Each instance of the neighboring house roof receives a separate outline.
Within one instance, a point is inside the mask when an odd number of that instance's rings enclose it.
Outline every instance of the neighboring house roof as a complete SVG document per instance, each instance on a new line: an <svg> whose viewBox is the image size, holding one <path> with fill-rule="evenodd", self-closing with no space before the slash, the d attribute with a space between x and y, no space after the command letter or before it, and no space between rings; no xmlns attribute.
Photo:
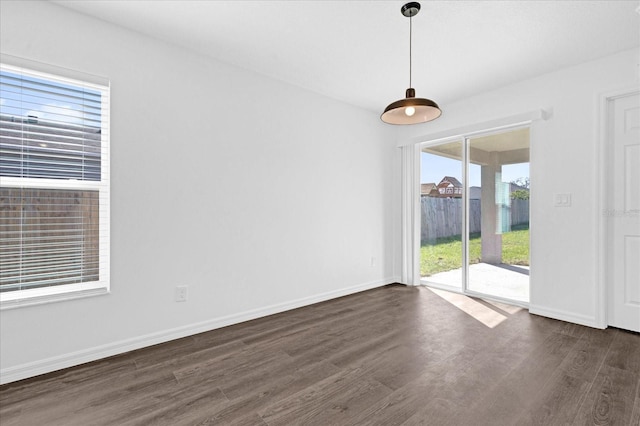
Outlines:
<svg viewBox="0 0 640 426"><path fill-rule="evenodd" d="M436 184L434 183L422 183L421 186L421 195L428 195L430 194L435 190L437 194L437 191Z"/></svg>
<svg viewBox="0 0 640 426"><path fill-rule="evenodd" d="M455 187L458 188L462 188L462 185L460 181L454 177L449 176L445 176L438 185L439 187L442 185L446 184L450 184Z"/></svg>
<svg viewBox="0 0 640 426"><path fill-rule="evenodd" d="M85 126L68 123L62 123L33 116L23 117L0 114L0 133L2 154L0 158L0 172L1 176L52 178L91 180L100 180L101 172L101 144L102 136L100 127Z"/></svg>
<svg viewBox="0 0 640 426"><path fill-rule="evenodd" d="M458 179L449 176L445 176L440 182L437 186L440 196L450 198L450 197L459 198L462 196L462 185Z"/></svg>
<svg viewBox="0 0 640 426"><path fill-rule="evenodd" d="M452 195L455 197L460 197L462 192L462 183L454 177L446 176L436 185L435 183L421 183L421 195L427 195L435 197L451 197ZM482 188L479 186L473 186L469 188L469 199L481 199ZM510 183L509 191L512 193L517 190L523 190L529 192L528 188L512 183ZM439 188L453 188L457 188L457 190L452 193L446 193L442 190L438 191Z"/></svg>

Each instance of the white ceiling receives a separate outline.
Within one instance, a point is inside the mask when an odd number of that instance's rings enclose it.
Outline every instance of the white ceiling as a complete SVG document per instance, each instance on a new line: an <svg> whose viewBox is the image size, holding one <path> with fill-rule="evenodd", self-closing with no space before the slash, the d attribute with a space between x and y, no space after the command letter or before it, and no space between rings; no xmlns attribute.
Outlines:
<svg viewBox="0 0 640 426"><path fill-rule="evenodd" d="M403 97L408 84L409 19L400 14L402 1L220 1L56 0L58 4L250 70L282 80L373 111L381 112L388 103ZM446 110L446 104L484 91L624 50L640 46L640 18L638 1L524 1L422 1L422 10L413 20L413 83L417 96L431 98Z"/></svg>

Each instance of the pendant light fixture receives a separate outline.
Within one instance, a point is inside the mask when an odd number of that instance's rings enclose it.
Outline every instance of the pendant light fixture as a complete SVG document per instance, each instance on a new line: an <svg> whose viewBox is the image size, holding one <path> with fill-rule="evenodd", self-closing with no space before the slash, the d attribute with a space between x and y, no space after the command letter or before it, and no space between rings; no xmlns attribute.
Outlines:
<svg viewBox="0 0 640 426"><path fill-rule="evenodd" d="M433 120L439 117L442 113L438 105L433 101L429 99L415 97L415 89L411 87L412 74L411 70L412 62L411 40L412 34L412 17L416 15L419 11L421 6L418 2L411 2L402 6L401 11L402 15L410 19L410 29L409 52L410 65L409 70L409 87L406 91L406 95L405 99L398 100L388 105L381 116L382 121L386 123L399 125L423 123Z"/></svg>

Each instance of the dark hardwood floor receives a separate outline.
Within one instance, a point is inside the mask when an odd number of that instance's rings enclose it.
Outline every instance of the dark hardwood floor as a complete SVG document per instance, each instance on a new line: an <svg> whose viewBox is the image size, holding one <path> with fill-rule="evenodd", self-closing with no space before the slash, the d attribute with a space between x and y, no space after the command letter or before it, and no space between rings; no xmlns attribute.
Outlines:
<svg viewBox="0 0 640 426"><path fill-rule="evenodd" d="M449 302L428 288L393 285L186 338L0 387L0 422L2 426L17 425L363 425L615 425L636 426L640 424L640 335L614 329L598 330L535 316L522 309L449 294Z"/></svg>

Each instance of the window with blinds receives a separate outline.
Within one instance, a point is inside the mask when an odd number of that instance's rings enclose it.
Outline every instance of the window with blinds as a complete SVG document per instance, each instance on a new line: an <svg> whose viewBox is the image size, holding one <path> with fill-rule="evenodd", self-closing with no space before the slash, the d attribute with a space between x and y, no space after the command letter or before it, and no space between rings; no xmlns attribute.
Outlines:
<svg viewBox="0 0 640 426"><path fill-rule="evenodd" d="M0 67L0 302L3 308L107 292L108 288L109 220L108 114L109 91L108 82L103 79L3 55Z"/></svg>

